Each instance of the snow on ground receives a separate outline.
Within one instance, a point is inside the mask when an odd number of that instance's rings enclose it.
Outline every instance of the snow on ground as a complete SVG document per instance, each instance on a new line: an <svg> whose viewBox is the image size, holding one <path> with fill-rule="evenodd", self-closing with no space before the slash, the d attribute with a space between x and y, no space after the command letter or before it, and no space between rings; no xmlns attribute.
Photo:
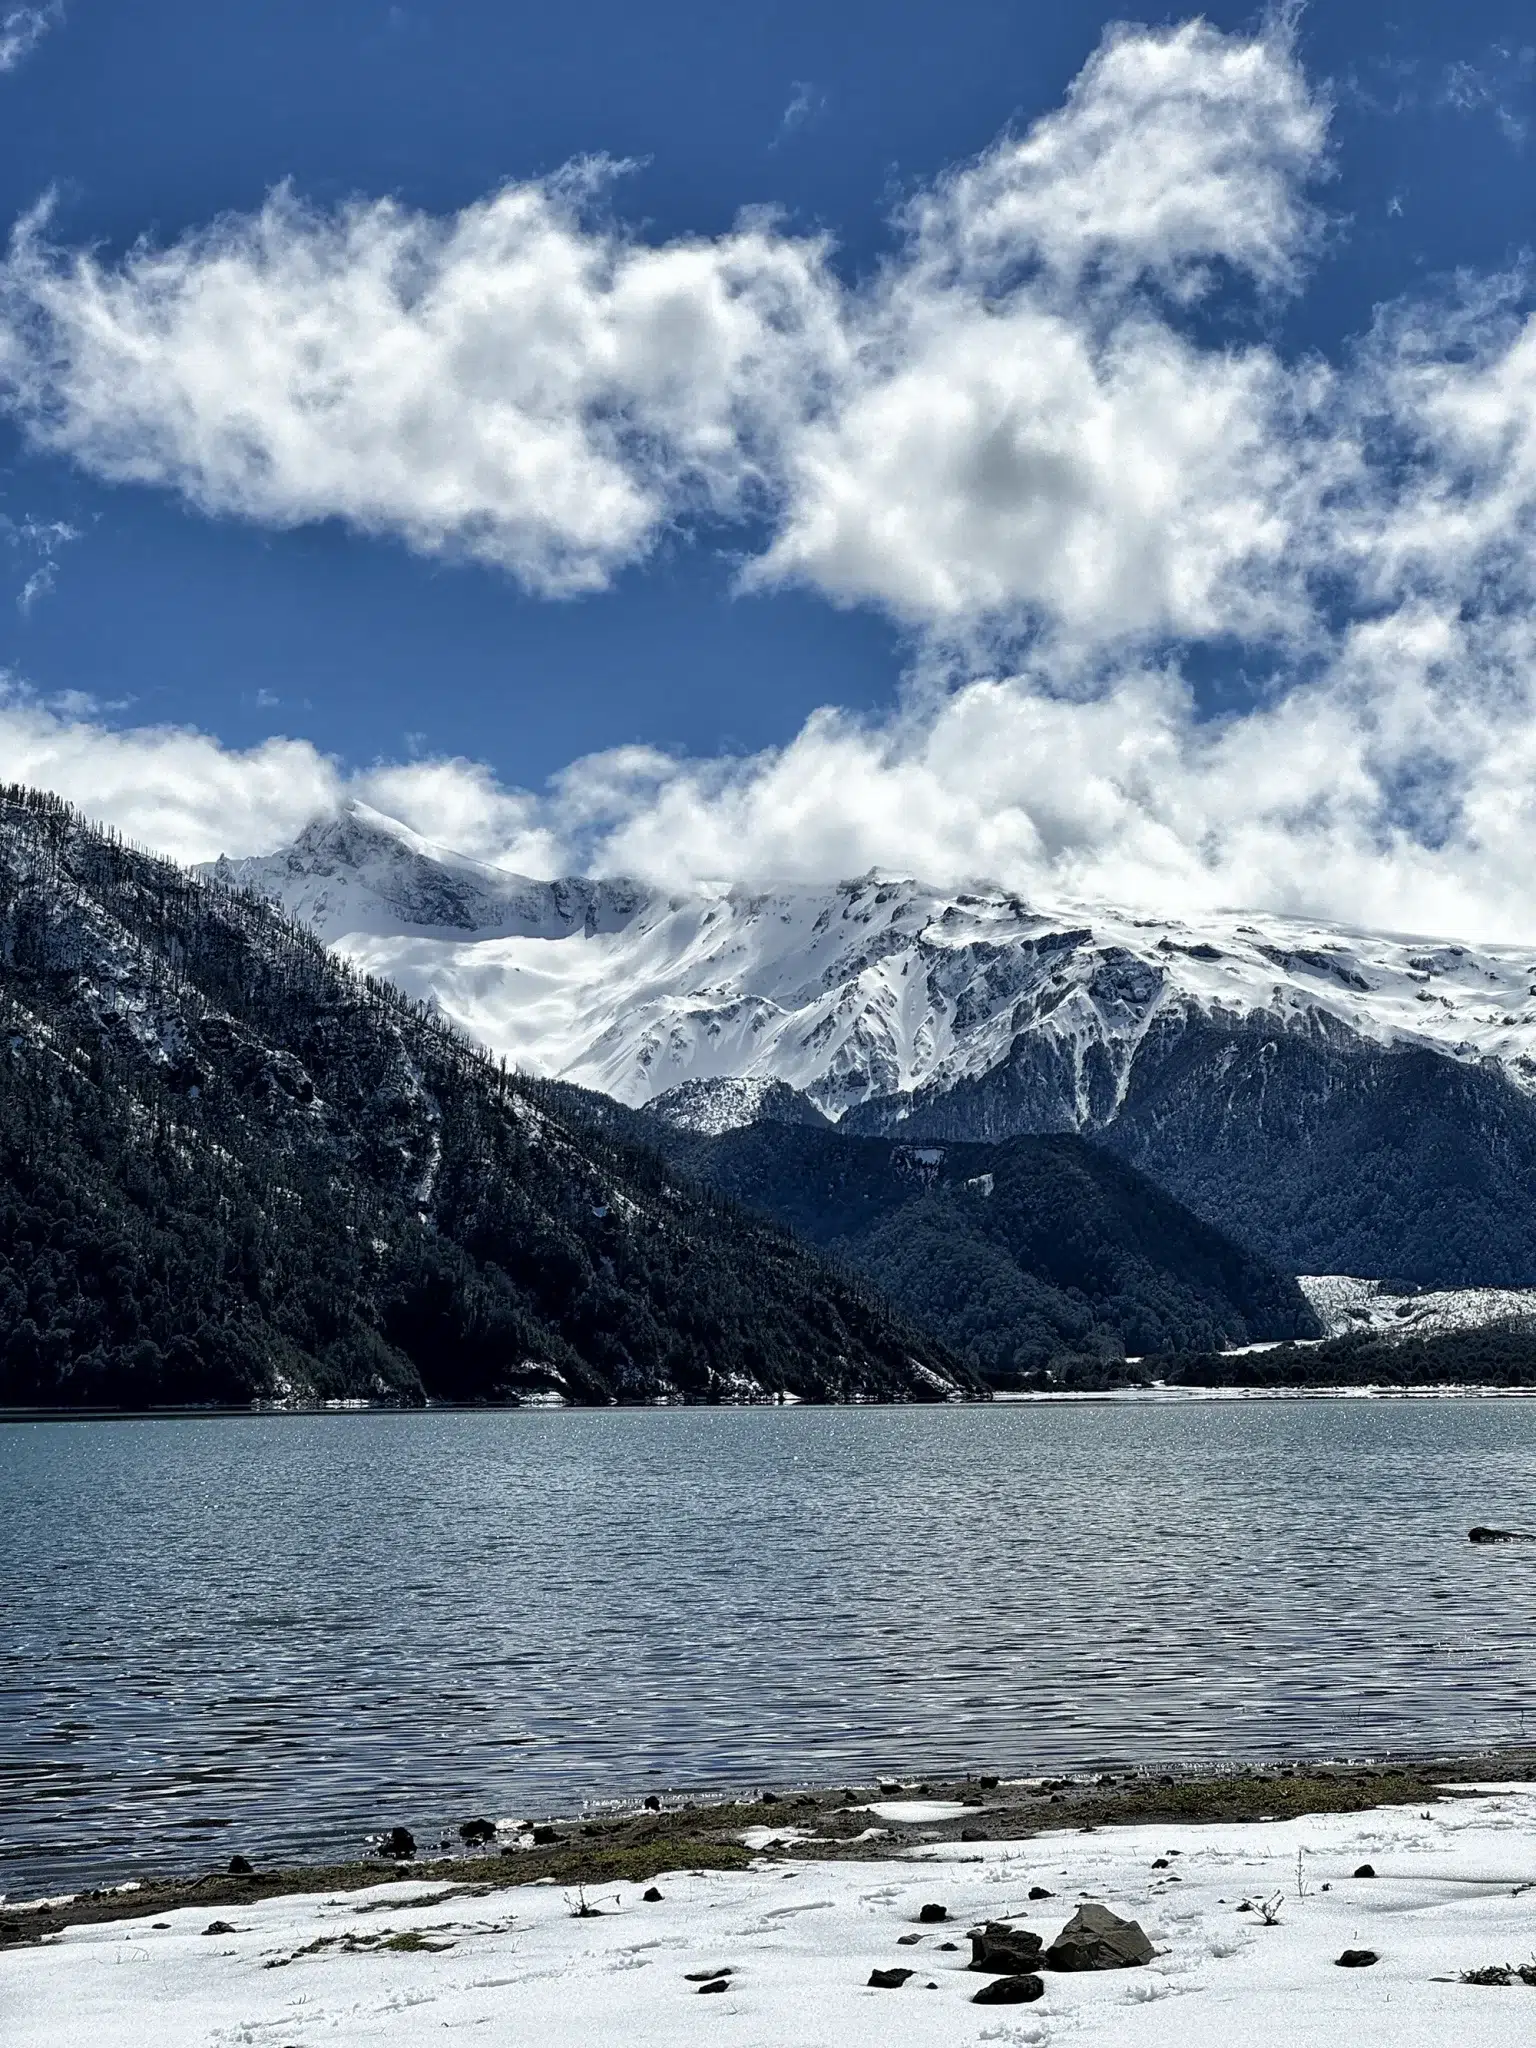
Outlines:
<svg viewBox="0 0 1536 2048"><path fill-rule="evenodd" d="M410 2048L439 2040L495 2048L698 2048L933 2048L990 2043L1009 2048L1451 2048L1503 2048L1536 2040L1536 1989L1464 1985L1462 1970L1530 1961L1536 1950L1536 1789L1496 1786L1422 1812L1404 1808L1259 1825L1152 1826L1040 1836L1029 1842L931 1846L883 1863L763 1862L745 1873L680 1873L659 1879L662 1901L647 1905L633 1883L590 1890L599 1917L575 1918L576 1895L539 1885L467 1897L401 1881L356 1894L288 1898L221 1913L235 1931L209 1935L209 1909L70 1931L44 1947L0 1954L0 2038L15 2048ZM1044 1998L1030 2006L976 2007L964 1929L985 1917L1021 1919L1049 1940L1086 1896L1141 1920L1159 1951L1150 1967L1086 1976L1046 1976ZM869 1988L873 1967L913 1969L900 1991ZM1347 1947L1378 1951L1375 1967L1346 1970L1334 1960ZM696 1973L729 1968L728 1991L700 1995ZM922 1926L918 1909L930 1900L949 1908L949 1925ZM1275 1926L1239 1905L1279 1897ZM1056 1896L1027 1906L1032 1884ZM1378 1876L1351 1875L1367 1859Z"/></svg>
<svg viewBox="0 0 1536 2048"><path fill-rule="evenodd" d="M1473 1288L1405 1293L1392 1291L1385 1282L1339 1275L1299 1276L1299 1284L1331 1337L1362 1332L1407 1339L1493 1325L1536 1327L1536 1289Z"/></svg>

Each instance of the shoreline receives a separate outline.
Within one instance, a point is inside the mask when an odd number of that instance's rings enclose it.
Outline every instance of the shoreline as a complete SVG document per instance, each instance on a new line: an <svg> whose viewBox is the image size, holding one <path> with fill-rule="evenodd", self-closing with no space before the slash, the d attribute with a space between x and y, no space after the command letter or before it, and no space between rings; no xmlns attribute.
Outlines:
<svg viewBox="0 0 1536 2048"><path fill-rule="evenodd" d="M538 1885L560 1888L643 1882L677 1871L745 1871L767 1859L792 1863L878 1862L969 1846L1024 1844L1038 1836L1162 1825L1267 1824L1401 1807L1430 1808L1463 1797L1469 1784L1536 1784L1536 1744L1482 1752L1260 1765L1245 1769L1161 1766L1067 1777L1004 1780L983 1775L764 1792L751 1800L676 1799L651 1809L641 1802L538 1825L556 1839L535 1842L532 1823L500 1823L490 1845L364 1859L152 1878L11 1902L0 1897L0 1952L47 1943L69 1929L137 1920L190 1907L237 1907L292 1896L361 1891L399 1883L449 1888L443 1896L483 1896Z"/></svg>
<svg viewBox="0 0 1536 2048"><path fill-rule="evenodd" d="M874 1400L824 1401L798 1396L783 1399L699 1401L667 1398L593 1403L545 1399L499 1403L427 1402L417 1406L354 1399L286 1405L272 1403L170 1405L145 1408L0 1406L0 1424L205 1419L261 1420L297 1418L342 1420L359 1416L498 1415L588 1415L644 1412L759 1411L900 1409L904 1412L1018 1406L1174 1406L1236 1402L1517 1400L1536 1399L1536 1384L1363 1381L1301 1385L1163 1383L1085 1390L993 1389L984 1394L927 1400Z"/></svg>

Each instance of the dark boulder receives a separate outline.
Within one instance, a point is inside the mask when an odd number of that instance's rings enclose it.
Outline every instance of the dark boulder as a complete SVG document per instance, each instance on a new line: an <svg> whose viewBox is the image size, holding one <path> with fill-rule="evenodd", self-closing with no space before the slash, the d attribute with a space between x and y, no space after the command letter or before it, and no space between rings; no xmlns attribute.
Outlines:
<svg viewBox="0 0 1536 2048"><path fill-rule="evenodd" d="M553 1824L537 1824L532 1829L532 1840L536 1847L552 1846L560 1842L559 1830Z"/></svg>
<svg viewBox="0 0 1536 2048"><path fill-rule="evenodd" d="M1536 1541L1536 1535L1526 1532L1481 1526L1477 1526L1469 1530L1469 1541L1478 1545L1524 1541Z"/></svg>
<svg viewBox="0 0 1536 2048"><path fill-rule="evenodd" d="M1378 1961L1377 1953L1368 1949L1345 1949L1336 1960L1337 1966L1348 1968L1369 1967Z"/></svg>
<svg viewBox="0 0 1536 2048"><path fill-rule="evenodd" d="M1032 1931L1001 1922L990 1922L969 1931L972 1948L971 1970L1012 1975L1039 1967L1042 1947L1041 1937Z"/></svg>
<svg viewBox="0 0 1536 2048"><path fill-rule="evenodd" d="M382 1856L399 1860L414 1857L416 1850L415 1838L409 1829L402 1826L394 1826L380 1840L378 1853Z"/></svg>
<svg viewBox="0 0 1536 2048"><path fill-rule="evenodd" d="M997 1978L976 1992L970 2002L987 2005L1033 2002L1044 1995L1043 1979L1035 1973L1022 1973Z"/></svg>
<svg viewBox="0 0 1536 2048"><path fill-rule="evenodd" d="M1363 1863L1354 1870L1353 1876L1358 1879L1373 1879L1377 1876L1374 1866L1369 1863Z"/></svg>
<svg viewBox="0 0 1536 2048"><path fill-rule="evenodd" d="M227 1867L228 1874L234 1876L245 1876L253 1874L253 1867L249 1860L242 1855L237 1854L232 1856Z"/></svg>
<svg viewBox="0 0 1536 2048"><path fill-rule="evenodd" d="M944 1905L935 1903L925 1903L920 1909L918 1916L919 1922L923 1924L938 1924L948 1920L948 1910Z"/></svg>
<svg viewBox="0 0 1536 2048"><path fill-rule="evenodd" d="M467 1846L482 1846L494 1840L496 1835L496 1829L493 1822L483 1817L474 1817L462 1823L458 1830L460 1840Z"/></svg>
<svg viewBox="0 0 1536 2048"><path fill-rule="evenodd" d="M1046 1952L1045 1963L1057 1971L1101 1970L1138 1966L1152 1961L1153 1947L1139 1923L1121 1918L1106 1907L1091 1902L1081 1906Z"/></svg>
<svg viewBox="0 0 1536 2048"><path fill-rule="evenodd" d="M646 1890L642 1896L643 1902L650 1903L662 1902L663 1895L659 1888L653 1885Z"/></svg>
<svg viewBox="0 0 1536 2048"><path fill-rule="evenodd" d="M891 1968L874 1968L868 1981L869 1988L902 1988L914 1973L911 1969L899 1967Z"/></svg>

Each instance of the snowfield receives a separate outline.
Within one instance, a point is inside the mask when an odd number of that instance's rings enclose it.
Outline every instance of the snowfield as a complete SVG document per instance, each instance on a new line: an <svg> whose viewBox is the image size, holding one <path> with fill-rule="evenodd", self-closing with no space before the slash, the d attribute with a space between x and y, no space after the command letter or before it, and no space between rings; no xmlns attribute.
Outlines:
<svg viewBox="0 0 1536 2048"><path fill-rule="evenodd" d="M1536 2039L1536 1987L1464 1984L1462 1971L1528 1963L1536 1952L1536 1790L1490 1786L1422 1812L1401 1808L1260 1825L1148 1826L916 1849L884 1863L760 1861L747 1873L678 1873L659 1879L659 1904L631 1883L586 1894L596 1917L575 1917L581 1898L539 1885L472 1896L400 1881L349 1895L293 1897L223 1913L235 1931L208 1934L209 1909L70 1931L45 1946L0 1954L0 2036L20 2048L413 2048L435 2040L507 2048L698 2048L951 2048L951 2044L1091 2048L1504 2048ZM976 2006L964 1929L981 1919L1015 1918L1050 1940L1085 1897L1141 1921L1158 1950L1150 1966L1082 1976L1046 1975L1044 1996L1032 2005ZM900 1990L869 1988L872 1968L911 1968ZM1376 1951L1374 1967L1339 1968L1345 1948ZM949 1909L948 1925L921 1925L918 1910L931 1901ZM700 1972L729 1971L725 1992L700 1994ZM1029 1905L1036 1884L1055 1896Z"/></svg>
<svg viewBox="0 0 1536 2048"><path fill-rule="evenodd" d="M1323 1324L1327 1338L1364 1332L1404 1340L1497 1325L1536 1330L1536 1289L1477 1288L1396 1292L1386 1282L1336 1275L1300 1276L1298 1282Z"/></svg>
<svg viewBox="0 0 1536 2048"><path fill-rule="evenodd" d="M637 1106L686 1081L725 1079L789 1083L834 1118L868 1097L978 1076L998 1067L1021 1032L1058 1044L1079 1073L1078 1122L1088 1119L1088 1067L1105 1059L1123 1087L1139 1044L1154 1020L1180 1010L1230 1018L1262 1013L1283 1029L1347 1033L1380 1044L1420 1044L1465 1061L1497 1060L1522 1088L1536 1089L1536 950L1373 934L1267 916L1214 914L1196 926L1089 906L1040 906L988 885L952 892L875 874L829 886L733 887L671 896L627 880L532 881L429 844L398 823L357 803L275 855L216 863L203 871L273 898L362 967L435 1002L472 1037L530 1070L571 1079Z"/></svg>

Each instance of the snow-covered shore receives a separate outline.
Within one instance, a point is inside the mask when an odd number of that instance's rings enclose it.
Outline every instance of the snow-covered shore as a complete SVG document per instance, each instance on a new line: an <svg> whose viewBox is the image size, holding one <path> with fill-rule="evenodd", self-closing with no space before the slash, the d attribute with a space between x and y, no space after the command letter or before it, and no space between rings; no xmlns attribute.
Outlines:
<svg viewBox="0 0 1536 2048"><path fill-rule="evenodd" d="M0 1954L0 2040L19 2048L405 2048L439 2040L521 2048L694 2048L948 2048L948 2044L1091 2048L1441 2048L1471 2040L1486 2048L1536 2039L1536 1988L1464 1984L1461 1973L1536 1957L1536 1787L1487 1786L1425 1809L1385 1808L1272 1823L1140 1826L1042 1835L1027 1841L925 1845L886 1862L761 1860L747 1872L679 1872L658 1879L659 1902L629 1883L578 1894L539 1884L474 1893L403 1881L361 1892L288 1896L212 1915L207 1907L69 1930L41 1946ZM1141 1921L1158 1950L1150 1966L1092 1975L1046 1975L1044 1997L1029 2006L976 2006L964 1929L983 1919L1012 1918L1051 1939L1085 1897ZM870 1988L871 1969L911 1968L900 1990ZM698 1972L729 1971L727 1991L701 1995ZM1339 1968L1345 1948L1376 1950L1374 1967ZM945 1906L946 1924L920 1923L921 1906ZM1256 1908L1278 1898L1273 1926Z"/></svg>

